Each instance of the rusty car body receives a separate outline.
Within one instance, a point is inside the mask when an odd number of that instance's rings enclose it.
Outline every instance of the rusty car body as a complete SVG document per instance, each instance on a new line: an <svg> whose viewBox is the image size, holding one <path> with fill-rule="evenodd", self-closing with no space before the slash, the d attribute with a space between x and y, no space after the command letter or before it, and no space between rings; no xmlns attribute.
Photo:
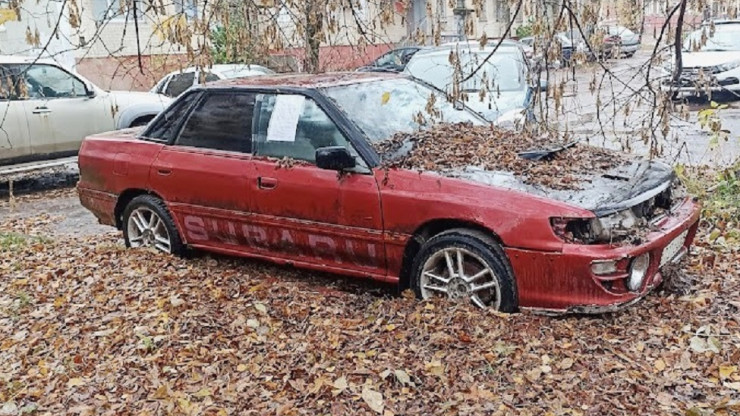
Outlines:
<svg viewBox="0 0 740 416"><path fill-rule="evenodd" d="M697 201L670 194L675 181L672 169L654 162L636 163L622 178L595 178L598 183L580 192L544 193L495 173L466 168L452 175L388 168L371 143L397 131L411 132L421 127L414 115L430 104L429 96L439 92L398 74L350 73L344 74L272 76L218 82L186 92L144 130L131 129L86 137L79 155L80 177L78 188L81 201L102 223L122 228L127 246L151 246L176 255L188 247L220 253L266 259L278 263L395 283L425 298L438 294L509 312L524 308L556 312L576 311L589 312L606 311L637 301L662 281L661 269L684 257L695 234L700 211ZM616 244L597 237L615 223L622 225L641 215L652 225L639 242ZM485 123L476 114L446 101L441 95L432 104L447 122ZM595 238L572 238L585 227ZM660 216L645 207L662 207Z"/></svg>

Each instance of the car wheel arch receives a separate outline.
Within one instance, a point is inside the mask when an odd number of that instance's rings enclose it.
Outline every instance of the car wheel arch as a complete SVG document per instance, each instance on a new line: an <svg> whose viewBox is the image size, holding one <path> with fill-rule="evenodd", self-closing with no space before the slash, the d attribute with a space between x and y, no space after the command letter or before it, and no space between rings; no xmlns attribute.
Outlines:
<svg viewBox="0 0 740 416"><path fill-rule="evenodd" d="M123 214L129 202L138 196L143 195L150 195L160 199L160 200L165 201L162 197L156 193L149 190L133 188L124 191L119 194L114 211L115 224L117 229L122 230L123 224Z"/></svg>
<svg viewBox="0 0 740 416"><path fill-rule="evenodd" d="M489 238L504 248L504 243L498 235L493 230L474 222L456 219L436 219L427 222L419 226L414 232L406 244L403 255L399 284L399 290L403 291L411 288L411 271L414 260L424 243L432 237L451 230L460 229L468 230Z"/></svg>

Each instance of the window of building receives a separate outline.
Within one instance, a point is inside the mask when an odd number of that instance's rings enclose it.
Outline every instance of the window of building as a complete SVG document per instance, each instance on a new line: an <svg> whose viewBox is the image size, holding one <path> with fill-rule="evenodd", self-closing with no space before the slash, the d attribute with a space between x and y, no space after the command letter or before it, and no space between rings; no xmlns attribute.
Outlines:
<svg viewBox="0 0 740 416"><path fill-rule="evenodd" d="M197 2L196 0L174 0L176 13L185 15L188 19L192 19L196 18L198 13Z"/></svg>

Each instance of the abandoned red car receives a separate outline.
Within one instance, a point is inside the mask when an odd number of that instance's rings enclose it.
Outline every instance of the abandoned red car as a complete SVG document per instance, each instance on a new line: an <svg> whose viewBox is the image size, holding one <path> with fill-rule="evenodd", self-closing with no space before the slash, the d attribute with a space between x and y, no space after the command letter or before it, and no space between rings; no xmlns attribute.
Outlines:
<svg viewBox="0 0 740 416"><path fill-rule="evenodd" d="M675 176L671 168L658 162L636 161L588 178L572 189L551 189L518 180L508 173L471 166L439 172L390 166L376 144L399 133L424 132L432 116L445 123L473 126L485 124L477 115L428 86L399 75L371 73L344 74L272 76L218 82L189 90L142 130L129 129L86 137L79 153L80 178L78 189L81 202L102 222L122 229L127 247L149 246L176 255L189 247L221 253L260 258L291 265L390 282L413 289L419 298L442 295L507 312L525 308L556 312L594 312L612 310L639 300L662 281L661 270L684 257L695 234L699 216L698 202L675 194ZM629 241L616 242L622 231L641 234ZM394 153L408 151L407 145L399 142Z"/></svg>

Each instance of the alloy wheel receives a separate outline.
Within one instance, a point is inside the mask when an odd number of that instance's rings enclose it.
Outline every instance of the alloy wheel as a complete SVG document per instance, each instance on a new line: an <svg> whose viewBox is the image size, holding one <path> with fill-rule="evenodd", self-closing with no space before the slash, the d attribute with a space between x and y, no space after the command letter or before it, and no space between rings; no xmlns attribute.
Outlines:
<svg viewBox="0 0 740 416"><path fill-rule="evenodd" d="M481 257L466 249L457 247L450 247L439 250L429 257L424 264L421 272L420 287L422 298L428 299L434 296L444 296L456 300L468 299L475 305L481 308L491 307L495 309L499 308L501 300L501 292L498 279L494 272Z"/></svg>

